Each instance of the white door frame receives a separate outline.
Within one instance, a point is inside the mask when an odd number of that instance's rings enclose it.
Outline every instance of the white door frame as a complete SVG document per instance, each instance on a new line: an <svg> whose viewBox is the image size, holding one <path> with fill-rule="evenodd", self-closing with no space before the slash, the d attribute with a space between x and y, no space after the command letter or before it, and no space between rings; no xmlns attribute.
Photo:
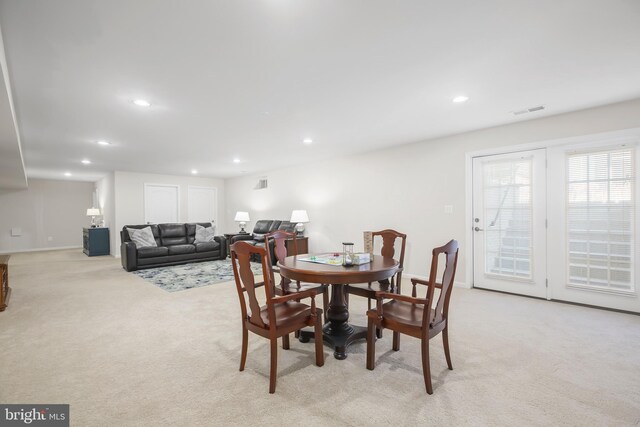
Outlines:
<svg viewBox="0 0 640 427"><path fill-rule="evenodd" d="M554 147L562 145L566 145L584 143L623 143L627 140L634 140L640 136L640 127L615 131L572 137L533 142L509 146L496 147L482 150L472 151L465 153L465 243L464 247L465 251L465 288L473 288L473 196L472 192L473 188L473 157L512 153L515 152Z"/></svg>
<svg viewBox="0 0 640 427"><path fill-rule="evenodd" d="M172 187L177 189L177 221L180 222L181 214L181 202L180 185L175 184L153 183L144 183L143 202L143 218L146 225L147 221L147 214L146 209L147 211L146 201L147 189L149 186L162 187Z"/></svg>
<svg viewBox="0 0 640 427"><path fill-rule="evenodd" d="M219 219L218 210L218 191L217 187L202 186L188 185L187 194L187 208L189 209L190 204L189 195L189 191L192 189L200 189L213 190L214 196L215 211L212 218L216 226L218 225L218 217ZM187 212L187 220L190 213L191 212ZM219 226L218 229L219 231Z"/></svg>

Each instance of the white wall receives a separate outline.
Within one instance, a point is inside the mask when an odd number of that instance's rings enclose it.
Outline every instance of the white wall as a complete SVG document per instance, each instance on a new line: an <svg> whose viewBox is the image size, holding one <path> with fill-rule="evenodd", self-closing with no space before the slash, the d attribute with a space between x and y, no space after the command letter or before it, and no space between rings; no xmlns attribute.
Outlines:
<svg viewBox="0 0 640 427"><path fill-rule="evenodd" d="M109 227L110 243L110 252L113 257L119 250L116 235L117 233L115 221L115 177L113 171L95 183L95 190L97 199L96 203L100 210L106 227Z"/></svg>
<svg viewBox="0 0 640 427"><path fill-rule="evenodd" d="M82 247L82 228L90 225L90 218L86 216L86 210L91 207L94 187L94 183L84 182L30 179L28 189L4 193L0 194L0 253L16 252L51 248L72 247ZM11 237L11 231L12 227L20 227L23 234L19 237Z"/></svg>
<svg viewBox="0 0 640 427"><path fill-rule="evenodd" d="M221 234L225 227L224 205L225 201L225 182L221 179L186 176L180 176L124 172L116 171L114 175L115 207L115 223L116 243L115 256L120 257L120 231L124 225L144 224L144 183L180 185L180 222L188 222L188 186L194 186L213 187L217 188L218 205L217 234Z"/></svg>
<svg viewBox="0 0 640 427"><path fill-rule="evenodd" d="M226 215L228 230L237 230L232 218L237 210L249 211L252 221L247 228L251 228L257 219L288 219L293 209L307 209L311 221L306 227L311 251L327 251L341 249L341 241L353 241L362 250L362 231L394 228L408 235L405 268L408 274L427 276L432 248L455 238L461 243L461 250L456 280L464 283L466 276L466 254L465 199L465 153L493 147L508 146L630 128L640 127L640 99L627 102L476 131L359 155L339 158L260 174L268 177L269 189L253 190L259 175L226 180ZM453 205L453 213L444 214L444 205Z"/></svg>

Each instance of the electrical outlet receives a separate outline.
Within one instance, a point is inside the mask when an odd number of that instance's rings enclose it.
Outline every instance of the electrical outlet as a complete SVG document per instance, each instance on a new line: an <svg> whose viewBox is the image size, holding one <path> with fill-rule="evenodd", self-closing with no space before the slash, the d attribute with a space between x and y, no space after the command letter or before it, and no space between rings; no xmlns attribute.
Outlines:
<svg viewBox="0 0 640 427"><path fill-rule="evenodd" d="M453 205L444 205L444 213L449 214L453 213Z"/></svg>
<svg viewBox="0 0 640 427"><path fill-rule="evenodd" d="M52 236L48 236L47 240L50 242L53 241L53 237Z"/></svg>

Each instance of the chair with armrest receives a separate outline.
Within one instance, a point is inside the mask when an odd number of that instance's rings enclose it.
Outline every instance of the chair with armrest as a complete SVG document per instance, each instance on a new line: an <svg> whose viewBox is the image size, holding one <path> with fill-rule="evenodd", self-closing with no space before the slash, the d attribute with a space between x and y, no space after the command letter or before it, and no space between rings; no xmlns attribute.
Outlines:
<svg viewBox="0 0 640 427"><path fill-rule="evenodd" d="M313 290L318 294L323 294L323 313L325 322L329 303L329 294L328 290L329 286L325 284L309 283L301 283L299 280L294 283L289 279L281 277L280 286L276 286L275 291L277 295L285 295L302 292L309 290ZM276 265L272 270L279 273L279 269L277 266L277 261L284 260L287 256L298 255L297 250L297 244L290 245L291 249L288 254L285 242L290 239L295 240L298 236L294 233L282 230L276 230L266 235L265 238L269 245L273 245L273 249Z"/></svg>
<svg viewBox="0 0 640 427"><path fill-rule="evenodd" d="M315 291L311 290L280 296L275 296L275 286L269 251L263 248L257 247L245 242L237 242L231 246L231 257L235 280L241 308L242 318L242 348L240 366L240 371L244 371L248 347L248 330L270 340L270 376L269 393L275 393L277 373L277 339L282 337L283 349L289 349L289 334L308 326L315 327L315 362L317 366L323 366L324 362L321 313L315 306ZM263 282L256 283L250 264L251 255L258 255L261 260L263 275ZM256 290L260 287L264 288L267 304L260 306ZM311 298L311 305L302 304L299 300Z"/></svg>
<svg viewBox="0 0 640 427"><path fill-rule="evenodd" d="M421 339L421 349L424 381L428 395L433 393L430 370L429 355L429 340L442 332L443 345L448 368L453 369L450 355L448 337L448 309L455 276L458 254L458 244L457 240L452 240L445 245L432 250L433 254L429 280L411 279L413 287L411 297L388 292L377 292L376 296L377 302L376 308L368 311L367 353L366 368L373 371L375 363L375 332L377 328L381 329L386 328L393 330L393 350L397 352L400 348L400 332ZM440 255L444 255L446 263L441 282L437 283L438 271L438 263ZM418 284L427 286L426 299L418 298L416 290ZM436 287L440 290L435 308L432 307ZM383 304L383 298L392 300Z"/></svg>

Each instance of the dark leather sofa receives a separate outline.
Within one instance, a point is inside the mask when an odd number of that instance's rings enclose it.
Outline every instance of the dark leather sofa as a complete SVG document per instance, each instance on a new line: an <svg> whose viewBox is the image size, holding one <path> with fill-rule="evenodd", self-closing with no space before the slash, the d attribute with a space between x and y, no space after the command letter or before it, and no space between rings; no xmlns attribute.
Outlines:
<svg viewBox="0 0 640 427"><path fill-rule="evenodd" d="M128 225L121 230L121 260L123 268L127 271L133 271L138 269L182 264L192 262L216 260L225 259L227 255L226 250L226 241L224 236L216 236L212 242L194 244L195 238L196 223L170 223L172 224ZM157 246L137 248L130 238L127 228L141 229L147 227L151 227ZM209 227L212 223L197 223L202 226Z"/></svg>
<svg viewBox="0 0 640 427"><path fill-rule="evenodd" d="M232 244L238 241L244 241L255 246L264 247L265 245L265 235L276 230L283 230L289 232L295 233L295 228L296 224L289 221L275 220L258 220L255 225L252 233L237 235L232 238L231 243ZM276 259L274 255L274 245L272 241L269 246L271 259L274 264L276 263ZM255 259L252 261L260 261Z"/></svg>

